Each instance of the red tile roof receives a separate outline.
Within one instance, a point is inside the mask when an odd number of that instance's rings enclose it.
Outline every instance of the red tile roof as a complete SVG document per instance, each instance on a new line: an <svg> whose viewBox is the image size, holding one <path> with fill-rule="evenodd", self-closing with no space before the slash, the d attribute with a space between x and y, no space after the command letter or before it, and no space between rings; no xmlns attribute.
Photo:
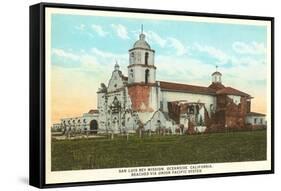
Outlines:
<svg viewBox="0 0 281 191"><path fill-rule="evenodd" d="M216 92L216 94L221 95L221 94L234 95L242 96L246 97L250 97L250 95L241 91L238 90L231 87L226 87L222 89L221 89Z"/></svg>
<svg viewBox="0 0 281 191"><path fill-rule="evenodd" d="M217 95L227 94L228 95L235 95L247 97L250 97L250 95L241 91L238 90L231 87L224 87L223 85L219 87L221 89L217 90L211 86L207 87L201 86L196 86L187 84L183 84L171 82L159 81L160 82L160 86L162 90L174 91L181 92L185 92L198 94Z"/></svg>
<svg viewBox="0 0 281 191"><path fill-rule="evenodd" d="M183 84L171 82L158 81L160 82L160 88L163 90L174 91L181 92L185 92L198 94L202 94L215 95L216 93L217 92L213 89L208 87L198 86L191 85L185 84Z"/></svg>
<svg viewBox="0 0 281 191"><path fill-rule="evenodd" d="M223 84L219 83L214 83L214 82L208 87L216 90L217 90L225 88L225 86Z"/></svg>

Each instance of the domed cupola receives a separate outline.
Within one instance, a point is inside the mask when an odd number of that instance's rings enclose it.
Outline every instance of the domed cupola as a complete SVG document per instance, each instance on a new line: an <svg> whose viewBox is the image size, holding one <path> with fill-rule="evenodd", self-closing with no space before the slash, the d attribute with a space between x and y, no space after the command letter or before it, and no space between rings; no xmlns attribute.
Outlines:
<svg viewBox="0 0 281 191"><path fill-rule="evenodd" d="M145 34L141 33L139 36L139 40L138 40L134 43L133 48L140 48L147 49L151 49L150 45L146 42L145 38Z"/></svg>
<svg viewBox="0 0 281 191"><path fill-rule="evenodd" d="M219 72L217 71L213 73L212 76L212 82L215 83L221 83L221 78L222 74Z"/></svg>
<svg viewBox="0 0 281 191"><path fill-rule="evenodd" d="M222 75L218 70L217 72L218 66L216 66L216 71L212 73L212 83L209 87L214 89L216 90L224 88L224 85L222 83Z"/></svg>

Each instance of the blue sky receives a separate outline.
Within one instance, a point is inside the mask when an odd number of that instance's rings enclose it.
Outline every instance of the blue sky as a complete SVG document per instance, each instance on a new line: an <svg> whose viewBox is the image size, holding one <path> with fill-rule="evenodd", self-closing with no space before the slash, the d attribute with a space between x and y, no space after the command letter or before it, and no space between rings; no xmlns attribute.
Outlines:
<svg viewBox="0 0 281 191"><path fill-rule="evenodd" d="M144 24L144 32L152 32L163 39L170 37L180 40L183 45L188 46L194 43L207 44L223 50L227 53L231 53L235 54L231 47L234 42L239 41L246 43L256 42L266 44L266 28L259 26L239 25L208 23L204 23L180 21L174 21L139 19L118 18L95 16L88 16L66 15L57 14L52 16L52 47L54 48L71 49L75 51L91 49L93 47L115 53L123 53L127 51L130 46L135 42L137 33L140 33L140 25ZM158 54L163 54L172 53L170 48L163 44L160 39L151 39L151 36L147 36L148 40L152 44L154 49L156 49ZM127 34L122 34L116 35L116 30L122 26L126 28ZM100 29L101 32L96 32Z"/></svg>
<svg viewBox="0 0 281 191"><path fill-rule="evenodd" d="M212 23L142 19L115 17L88 16L55 14L52 17L52 30L51 40L52 56L51 58L53 70L62 78L71 80L75 75L79 75L84 81L91 82L92 87L95 91L89 91L88 94L93 94L97 90L98 86L101 82L107 83L109 79L116 60L117 60L123 73L127 75L126 67L128 64L128 51L137 39L141 29L141 24L143 24L147 41L156 52L155 61L157 68L157 79L162 80L179 82L198 85L209 85L211 79L210 75L215 69L215 65L219 66L219 70L223 75L223 83L227 86L231 86L246 92L259 99L256 101L265 103L266 73L266 27L262 26ZM72 83L63 84L69 88L73 85ZM71 71L72 76L68 76L69 71ZM261 107L256 110L262 110Z"/></svg>

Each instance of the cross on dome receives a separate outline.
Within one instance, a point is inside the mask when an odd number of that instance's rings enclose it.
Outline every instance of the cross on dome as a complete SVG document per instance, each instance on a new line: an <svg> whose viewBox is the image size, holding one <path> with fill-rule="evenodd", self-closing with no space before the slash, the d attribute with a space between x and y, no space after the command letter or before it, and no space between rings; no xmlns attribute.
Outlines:
<svg viewBox="0 0 281 191"><path fill-rule="evenodd" d="M141 32L139 36L139 40L136 41L133 47L134 48L138 48L151 49L150 46L145 39L145 34L143 32L143 24L141 24Z"/></svg>
<svg viewBox="0 0 281 191"><path fill-rule="evenodd" d="M218 76L222 76L222 75L218 70L218 65L214 66L216 67L216 71L212 74L212 76L217 75Z"/></svg>
<svg viewBox="0 0 281 191"><path fill-rule="evenodd" d="M140 41L141 40L144 40L145 42L145 34L143 32L143 24L141 24L141 32L139 36Z"/></svg>

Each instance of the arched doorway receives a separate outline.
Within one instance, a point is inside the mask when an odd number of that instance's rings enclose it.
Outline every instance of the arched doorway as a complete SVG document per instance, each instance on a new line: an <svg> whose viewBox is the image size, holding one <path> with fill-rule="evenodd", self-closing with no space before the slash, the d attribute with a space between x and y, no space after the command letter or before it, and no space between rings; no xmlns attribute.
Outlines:
<svg viewBox="0 0 281 191"><path fill-rule="evenodd" d="M90 123L90 127L91 133L96 134L97 134L98 128L98 124L97 120L92 120Z"/></svg>

